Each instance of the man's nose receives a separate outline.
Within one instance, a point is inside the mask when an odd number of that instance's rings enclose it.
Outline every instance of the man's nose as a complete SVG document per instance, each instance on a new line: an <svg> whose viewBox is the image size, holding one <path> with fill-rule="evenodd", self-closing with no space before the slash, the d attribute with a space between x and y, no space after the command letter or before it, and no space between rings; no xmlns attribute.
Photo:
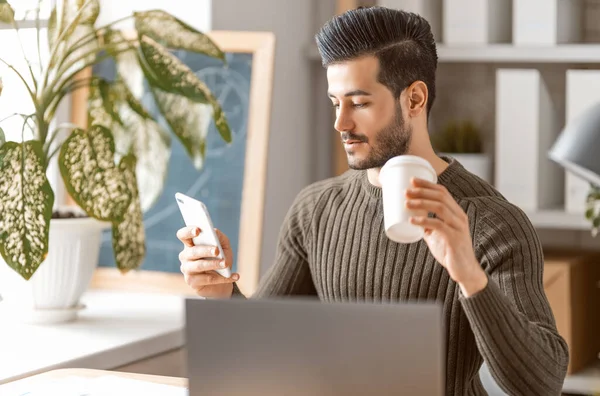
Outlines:
<svg viewBox="0 0 600 396"><path fill-rule="evenodd" d="M344 109L340 109L337 114L336 120L334 124L334 128L339 132L343 132L350 131L354 129L354 124L348 112Z"/></svg>

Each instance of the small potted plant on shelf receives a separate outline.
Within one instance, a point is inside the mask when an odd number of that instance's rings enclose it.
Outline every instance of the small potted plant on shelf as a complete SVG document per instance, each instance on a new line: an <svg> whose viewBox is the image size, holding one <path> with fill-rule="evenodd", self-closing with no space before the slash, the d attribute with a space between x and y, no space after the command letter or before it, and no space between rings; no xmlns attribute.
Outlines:
<svg viewBox="0 0 600 396"><path fill-rule="evenodd" d="M484 180L491 183L491 159L485 154L480 129L475 126L471 121L450 121L443 130L432 135L432 143L435 150L441 154L452 157L460 163L469 171Z"/></svg>
<svg viewBox="0 0 600 396"><path fill-rule="evenodd" d="M585 217L592 223L591 233L595 238L600 230L600 186L592 185L589 193L587 197Z"/></svg>
<svg viewBox="0 0 600 396"><path fill-rule="evenodd" d="M74 319L79 306L80 297L89 285L98 260L102 229L111 228L116 265L123 272L138 268L146 255L143 214L160 195L166 175L172 134L182 142L196 167L201 169L205 152L205 141L211 117L224 141L231 141L230 129L219 103L204 83L169 50L181 48L225 61L224 53L205 35L167 13L159 10L140 12L97 28L96 20L100 12L100 0L63 0L51 12L47 44L40 39L40 23L36 23L39 59L33 61L25 57L28 68L22 71L0 59L23 83L35 110L32 114L18 115L23 118L23 130L31 130L33 138L25 141L5 141L5 136L0 129L0 292L4 305L16 308L14 312L31 321L52 322ZM55 117L58 106L70 93L83 88L89 90L88 124L84 126L65 124L58 125ZM56 161L67 191L76 204L74 208L61 208L54 205L54 192L45 174L51 161ZM140 92L144 79L168 128L164 128L141 104ZM114 61L117 78L111 82L86 71L106 59ZM18 35L19 22L14 9L6 0L0 0L0 22L12 25ZM116 23L129 18L135 21L134 35L112 29ZM47 45L49 55L45 60L42 56L41 45ZM12 95L5 88L1 95Z"/></svg>

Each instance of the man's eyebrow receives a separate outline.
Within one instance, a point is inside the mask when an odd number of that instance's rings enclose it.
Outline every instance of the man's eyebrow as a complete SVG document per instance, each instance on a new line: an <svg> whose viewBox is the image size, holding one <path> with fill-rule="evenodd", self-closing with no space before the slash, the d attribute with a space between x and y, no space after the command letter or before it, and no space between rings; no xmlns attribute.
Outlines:
<svg viewBox="0 0 600 396"><path fill-rule="evenodd" d="M372 95L368 92L358 89L356 90L350 91L344 94L345 97L358 96L368 96ZM331 93L328 93L328 96L334 98L332 97L336 97Z"/></svg>

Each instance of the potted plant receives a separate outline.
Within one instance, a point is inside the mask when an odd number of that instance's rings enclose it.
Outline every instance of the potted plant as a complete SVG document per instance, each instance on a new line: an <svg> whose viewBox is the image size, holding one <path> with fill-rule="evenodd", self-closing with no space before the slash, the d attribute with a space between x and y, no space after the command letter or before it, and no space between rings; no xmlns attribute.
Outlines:
<svg viewBox="0 0 600 396"><path fill-rule="evenodd" d="M196 167L201 169L205 152L205 141L211 117L223 139L229 143L231 134L227 121L218 101L202 81L169 50L182 49L196 52L225 61L224 53L205 35L167 13L159 10L140 12L103 26L95 26L100 10L99 0L63 0L52 12L48 28L48 59L28 60L29 69L23 74L0 58L24 83L35 109L35 113L23 115L23 130L30 128L35 138L25 141L6 141L0 130L0 254L0 294L4 300L3 305L16 308L15 313L38 322L53 322L73 319L76 315L80 297L89 285L98 260L102 228L112 226L112 243L117 267L123 272L139 268L146 253L142 213L159 197L167 171L172 135L181 140ZM54 125L57 106L72 92L83 87L89 88L89 120L85 129L70 124ZM54 192L46 176L48 165L56 160L67 191L77 205L65 212L54 204ZM145 80L168 127L166 131L140 102L142 84ZM116 62L116 80L107 81L85 71L107 59ZM19 28L13 7L5 0L0 0L0 21ZM112 27L127 17L135 21L135 35L126 35ZM5 88L1 95L11 95Z"/></svg>
<svg viewBox="0 0 600 396"><path fill-rule="evenodd" d="M491 159L484 152L482 139L480 130L470 121L450 121L442 131L437 133L432 136L432 142L434 149L444 155L452 157L464 166L469 171L487 182L491 183Z"/></svg>
<svg viewBox="0 0 600 396"><path fill-rule="evenodd" d="M593 237L597 236L600 229L600 186L591 185L590 190L587 197L585 217L592 223L592 227L591 232Z"/></svg>

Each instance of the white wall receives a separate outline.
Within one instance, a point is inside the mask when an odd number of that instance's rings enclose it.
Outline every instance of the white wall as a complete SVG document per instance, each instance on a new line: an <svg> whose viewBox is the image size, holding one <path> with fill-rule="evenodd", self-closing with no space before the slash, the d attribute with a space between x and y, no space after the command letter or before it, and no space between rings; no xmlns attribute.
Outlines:
<svg viewBox="0 0 600 396"><path fill-rule="evenodd" d="M305 56L305 47L313 36L314 4L312 0L217 0L212 3L212 26L214 30L272 31L276 36L276 50L268 165L263 237L262 242L262 268L263 272L273 263L277 239L282 221L293 200L302 187L314 180L314 172L312 162L316 160L312 150L320 143L314 132L310 103L314 97L311 87L311 65Z"/></svg>
<svg viewBox="0 0 600 396"><path fill-rule="evenodd" d="M101 12L97 22L97 26L101 26L123 17L130 15L135 11L139 11L155 9L163 9L197 29L201 31L211 30L211 12L212 0L194 0L193 2L188 0L172 0L168 1L160 0L101 0ZM120 28L134 27L131 19L117 25Z"/></svg>

